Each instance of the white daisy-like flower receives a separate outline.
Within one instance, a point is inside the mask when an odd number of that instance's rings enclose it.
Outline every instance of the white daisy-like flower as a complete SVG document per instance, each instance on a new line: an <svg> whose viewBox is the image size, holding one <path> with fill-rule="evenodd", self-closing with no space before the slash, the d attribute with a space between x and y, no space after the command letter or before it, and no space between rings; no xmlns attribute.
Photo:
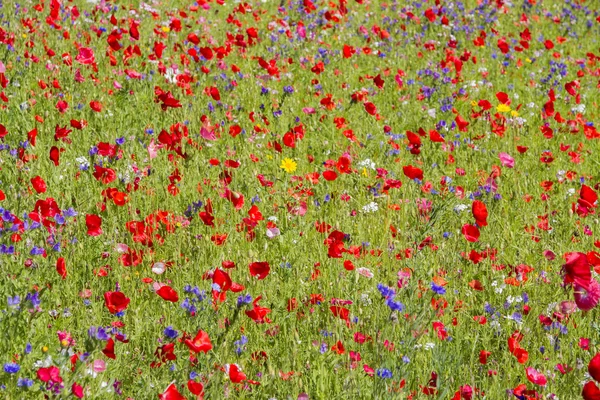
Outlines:
<svg viewBox="0 0 600 400"><path fill-rule="evenodd" d="M362 211L366 213L370 213L378 211L378 205L376 202L372 202L362 207Z"/></svg>

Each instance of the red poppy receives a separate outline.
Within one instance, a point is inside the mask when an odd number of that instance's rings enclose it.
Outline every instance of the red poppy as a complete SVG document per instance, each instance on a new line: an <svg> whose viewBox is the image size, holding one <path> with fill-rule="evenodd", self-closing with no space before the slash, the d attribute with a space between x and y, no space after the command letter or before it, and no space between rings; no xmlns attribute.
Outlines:
<svg viewBox="0 0 600 400"><path fill-rule="evenodd" d="M249 265L250 274L254 277L257 277L259 281L260 280L265 279L267 275L268 275L270 271L270 267L268 263L269 262L254 262Z"/></svg>
<svg viewBox="0 0 600 400"><path fill-rule="evenodd" d="M353 47L346 44L343 47L343 56L344 58L348 58L352 57L352 55L356 53L356 51Z"/></svg>
<svg viewBox="0 0 600 400"><path fill-rule="evenodd" d="M197 396L201 399L203 398L204 394L204 385L201 383L190 379L187 384L188 390L193 394Z"/></svg>
<svg viewBox="0 0 600 400"><path fill-rule="evenodd" d="M576 283L587 289L592 278L589 264L587 256L585 253L575 252L565 253L566 262L562 267L565 274L564 279L564 284L572 283Z"/></svg>
<svg viewBox="0 0 600 400"><path fill-rule="evenodd" d="M65 259L62 257L61 257L57 259L56 266L56 270L60 276L64 279L66 278L67 274Z"/></svg>
<svg viewBox="0 0 600 400"><path fill-rule="evenodd" d="M74 382L71 387L71 393L76 397L80 399L84 397L83 387L75 382Z"/></svg>
<svg viewBox="0 0 600 400"><path fill-rule="evenodd" d="M588 365L588 371L591 377L597 381L600 382L600 353L597 353L590 361Z"/></svg>
<svg viewBox="0 0 600 400"><path fill-rule="evenodd" d="M485 204L479 200L475 200L472 205L472 212L478 226L488 226L487 222L488 212Z"/></svg>
<svg viewBox="0 0 600 400"><path fill-rule="evenodd" d="M116 359L116 356L114 352L114 340L111 338L109 338L105 347L102 351L102 353L106 355L107 357L112 359Z"/></svg>
<svg viewBox="0 0 600 400"><path fill-rule="evenodd" d="M59 165L59 161L60 155L59 156L60 151L59 150L56 146L52 146L50 150L49 156L50 160L54 163L55 167Z"/></svg>
<svg viewBox="0 0 600 400"><path fill-rule="evenodd" d="M45 181L39 176L37 176L33 178L32 177L31 182L32 184L34 189L38 194L46 192L47 188Z"/></svg>
<svg viewBox="0 0 600 400"><path fill-rule="evenodd" d="M37 371L37 378L43 382L63 383L63 380L60 374L60 369L55 366L40 368Z"/></svg>
<svg viewBox="0 0 600 400"><path fill-rule="evenodd" d="M336 344L335 345L331 347L331 351L332 351L340 355L345 353L345 348L342 342L338 340Z"/></svg>
<svg viewBox="0 0 600 400"><path fill-rule="evenodd" d="M333 315L345 321L348 326L349 326L349 311L347 308L338 306L331 306L330 309L332 311Z"/></svg>
<svg viewBox="0 0 600 400"><path fill-rule="evenodd" d="M584 400L600 400L600 390L594 381L588 381L584 386L582 392L582 396Z"/></svg>
<svg viewBox="0 0 600 400"><path fill-rule="evenodd" d="M163 393L158 395L159 399L160 400L186 400L186 399L178 390L175 384L176 383L171 383L166 389Z"/></svg>
<svg viewBox="0 0 600 400"><path fill-rule="evenodd" d="M208 333L202 330L199 330L193 340L191 339L185 339L184 343L192 352L197 353L202 352L206 353L212 349L213 347L210 340Z"/></svg>
<svg viewBox="0 0 600 400"><path fill-rule="evenodd" d="M482 364L486 364L487 362L488 357L491 355L491 352L483 350L481 350L479 356L479 362Z"/></svg>
<svg viewBox="0 0 600 400"><path fill-rule="evenodd" d="M441 143L445 142L445 140L438 131L434 130L430 130L429 133L429 139L433 142L437 142Z"/></svg>
<svg viewBox="0 0 600 400"><path fill-rule="evenodd" d="M322 173L324 179L328 181L334 181L337 177L338 176L336 172L328 170L329 171L324 171L323 174Z"/></svg>
<svg viewBox="0 0 600 400"><path fill-rule="evenodd" d="M368 114L373 115L377 114L377 109L375 105L371 102L366 102L362 105L364 105L365 110Z"/></svg>
<svg viewBox="0 0 600 400"><path fill-rule="evenodd" d="M103 232L101 228L102 220L100 216L91 214L87 214L86 217L87 234L90 236L98 236L102 234Z"/></svg>
<svg viewBox="0 0 600 400"><path fill-rule="evenodd" d="M465 224L462 228L462 233L467 241L472 242L476 242L479 240L480 234L479 230L475 225Z"/></svg>
<svg viewBox="0 0 600 400"><path fill-rule="evenodd" d="M225 367L228 369L228 374L231 381L231 382L235 383L239 383L244 381L248 378L246 376L237 365L238 364L230 364Z"/></svg>
<svg viewBox="0 0 600 400"><path fill-rule="evenodd" d="M577 201L578 206L576 211L580 217L584 217L595 211L593 211L597 206L598 195L593 189L588 186L584 184L580 189L579 198Z"/></svg>
<svg viewBox="0 0 600 400"><path fill-rule="evenodd" d="M113 314L124 311L128 306L131 300L125 296L122 292L105 292L104 294L105 304L108 310Z"/></svg>
<svg viewBox="0 0 600 400"><path fill-rule="evenodd" d="M508 340L508 345L510 353L517 358L517 361L523 365L528 359L528 352L520 346L520 342L523 338L523 336L520 332L516 331L511 336Z"/></svg>
<svg viewBox="0 0 600 400"><path fill-rule="evenodd" d="M176 302L179 300L178 293L173 289L169 286L165 285L161 287L155 292L160 296L160 297L167 301L172 302Z"/></svg>
<svg viewBox="0 0 600 400"><path fill-rule="evenodd" d="M102 104L100 102L96 101L91 101L90 104L89 103L91 109L96 112L101 112L102 108Z"/></svg>
<svg viewBox="0 0 600 400"><path fill-rule="evenodd" d="M95 58L93 50L91 48L81 47L80 46L79 51L79 52L75 59L78 63L80 63L84 65L89 65L94 63L95 62Z"/></svg>
<svg viewBox="0 0 600 400"><path fill-rule="evenodd" d="M246 310L245 313L248 317L254 320L257 324L261 324L267 322L267 323L271 322L269 318L265 316L270 313L271 309L264 307L259 306L258 301L263 297L259 295L253 302L253 310Z"/></svg>
<svg viewBox="0 0 600 400"><path fill-rule="evenodd" d="M403 171L406 177L407 176L410 180L416 179L423 180L423 171L419 168L412 166L413 165L403 166Z"/></svg>
<svg viewBox="0 0 600 400"><path fill-rule="evenodd" d="M500 103L508 105L510 105L511 102L507 94L503 92L497 92L496 95L496 97Z"/></svg>
<svg viewBox="0 0 600 400"><path fill-rule="evenodd" d="M460 114L456 116L455 120L456 124L461 132L466 132L468 131L467 128L469 126L469 122L467 121L466 121Z"/></svg>
<svg viewBox="0 0 600 400"><path fill-rule="evenodd" d="M117 178L116 174L114 170L110 168L104 168L97 165L94 166L95 170L96 171L92 174L96 179L106 185L112 182Z"/></svg>
<svg viewBox="0 0 600 400"><path fill-rule="evenodd" d="M211 236L211 241L217 246L222 246L225 242L228 236L228 234L224 233L226 234L216 234Z"/></svg>

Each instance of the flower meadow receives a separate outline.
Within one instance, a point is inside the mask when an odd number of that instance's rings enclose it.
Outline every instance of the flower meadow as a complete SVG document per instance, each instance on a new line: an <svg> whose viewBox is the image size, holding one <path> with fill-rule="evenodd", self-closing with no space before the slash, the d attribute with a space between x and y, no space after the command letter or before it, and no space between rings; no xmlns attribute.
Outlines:
<svg viewBox="0 0 600 400"><path fill-rule="evenodd" d="M0 398L165 399L454 399L600 399L600 257L599 194L600 3L590 0L388 0L204 0L138 1L0 0L0 363Z"/></svg>

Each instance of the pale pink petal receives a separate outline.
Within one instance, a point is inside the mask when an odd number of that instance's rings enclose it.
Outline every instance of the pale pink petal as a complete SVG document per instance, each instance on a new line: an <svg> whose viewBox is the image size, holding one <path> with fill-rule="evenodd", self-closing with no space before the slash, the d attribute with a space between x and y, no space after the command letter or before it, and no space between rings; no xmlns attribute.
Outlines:
<svg viewBox="0 0 600 400"><path fill-rule="evenodd" d="M510 154L504 153L499 153L499 158L503 166L509 168L513 168L514 166L514 158L509 155Z"/></svg>
<svg viewBox="0 0 600 400"><path fill-rule="evenodd" d="M147 148L149 155L150 159L153 159L157 157L157 153L159 148L155 143L153 138Z"/></svg>
<svg viewBox="0 0 600 400"><path fill-rule="evenodd" d="M106 364L104 360L100 359L95 359L97 360L94 360L92 365L93 371L97 373L105 371L106 367Z"/></svg>
<svg viewBox="0 0 600 400"><path fill-rule="evenodd" d="M214 141L218 139L217 138L214 133L214 131L210 131L207 129L203 127L202 127L200 131L201 136L205 139L210 141Z"/></svg>

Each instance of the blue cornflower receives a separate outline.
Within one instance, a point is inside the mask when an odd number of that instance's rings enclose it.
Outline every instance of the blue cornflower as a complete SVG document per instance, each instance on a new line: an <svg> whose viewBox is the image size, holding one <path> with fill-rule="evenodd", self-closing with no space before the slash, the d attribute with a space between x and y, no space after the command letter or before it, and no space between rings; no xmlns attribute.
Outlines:
<svg viewBox="0 0 600 400"><path fill-rule="evenodd" d="M8 296L7 299L9 308L10 306L15 307L19 305L21 300L20 301L20 297L17 295L16 295L13 297Z"/></svg>
<svg viewBox="0 0 600 400"><path fill-rule="evenodd" d="M24 378L18 378L17 385L19 387L29 387L33 386L34 382L32 379Z"/></svg>
<svg viewBox="0 0 600 400"><path fill-rule="evenodd" d="M328 347L326 343L322 343L320 347L320 350L319 350L321 354L324 354L326 351L327 353Z"/></svg>
<svg viewBox="0 0 600 400"><path fill-rule="evenodd" d="M389 379L393 377L393 376L392 372L389 369L383 368L377 370L377 376L383 379Z"/></svg>
<svg viewBox="0 0 600 400"><path fill-rule="evenodd" d="M37 307L41 304L41 300L39 298L39 293L37 292L31 292L33 293L28 293L25 300L28 301L30 301L33 307Z"/></svg>
<svg viewBox="0 0 600 400"><path fill-rule="evenodd" d="M4 366L4 372L11 374L17 373L20 369L20 365L15 363L5 363Z"/></svg>
<svg viewBox="0 0 600 400"><path fill-rule="evenodd" d="M238 307L239 307L245 304L250 304L252 301L252 296L249 294L245 294L247 295L242 295L238 297L237 302Z"/></svg>
<svg viewBox="0 0 600 400"><path fill-rule="evenodd" d="M392 298L388 298L385 303L392 311L397 311L401 312L403 311L405 307L404 306L401 302L393 301L393 299Z"/></svg>
<svg viewBox="0 0 600 400"><path fill-rule="evenodd" d="M171 339L173 339L177 338L179 334L178 331L177 331L170 326L169 326L164 329L163 334L167 337Z"/></svg>
<svg viewBox="0 0 600 400"><path fill-rule="evenodd" d="M96 330L95 335L96 339L104 341L108 340L110 337L104 328L100 327L98 327L97 332Z"/></svg>
<svg viewBox="0 0 600 400"><path fill-rule="evenodd" d="M381 294L384 298L392 297L393 298L394 297L396 293L395 292L392 288L386 286L380 283L380 284L377 285L377 288Z"/></svg>
<svg viewBox="0 0 600 400"><path fill-rule="evenodd" d="M446 289L442 286L436 285L436 284L432 282L431 285L431 290L435 293L439 295L442 295L446 293Z"/></svg>

